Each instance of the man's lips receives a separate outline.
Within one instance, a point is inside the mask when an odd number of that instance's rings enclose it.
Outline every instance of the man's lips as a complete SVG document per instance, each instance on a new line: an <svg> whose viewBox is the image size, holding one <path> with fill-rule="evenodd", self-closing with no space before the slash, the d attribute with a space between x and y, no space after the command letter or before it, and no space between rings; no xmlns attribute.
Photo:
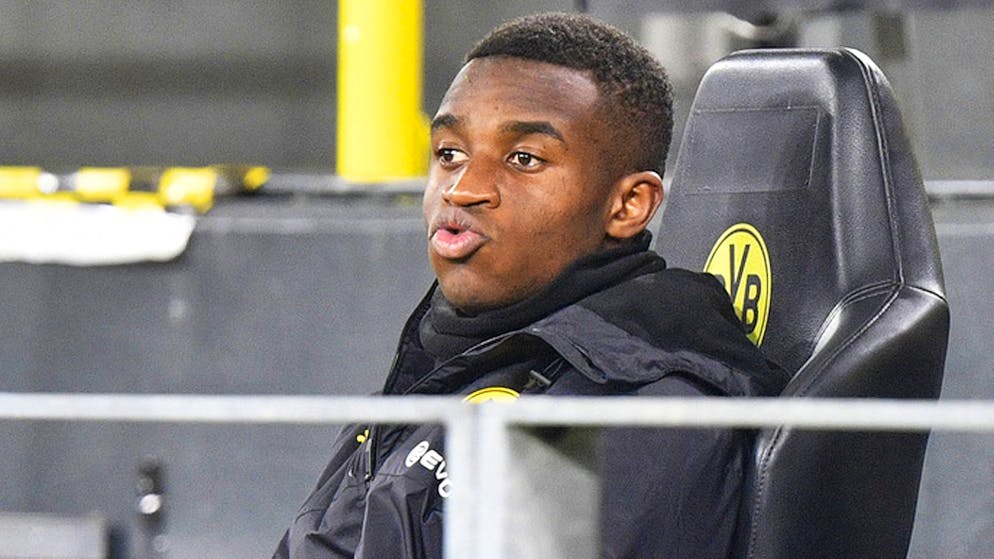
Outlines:
<svg viewBox="0 0 994 559"><path fill-rule="evenodd" d="M453 260L465 259L477 251L488 240L486 236L461 223L443 223L436 226L428 241L434 252L442 258Z"/></svg>

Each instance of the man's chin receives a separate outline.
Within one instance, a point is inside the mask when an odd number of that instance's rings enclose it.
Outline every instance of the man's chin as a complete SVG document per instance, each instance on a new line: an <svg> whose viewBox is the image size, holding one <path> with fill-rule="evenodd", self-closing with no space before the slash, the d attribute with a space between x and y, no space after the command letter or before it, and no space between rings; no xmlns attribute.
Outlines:
<svg viewBox="0 0 994 559"><path fill-rule="evenodd" d="M444 266L434 266L440 289L448 302L461 313L470 316L515 305L533 296L552 281L530 276L530 281L517 281L513 283L500 277L480 273L479 267L466 265Z"/></svg>
<svg viewBox="0 0 994 559"><path fill-rule="evenodd" d="M510 305L514 302L502 297L491 288L474 288L468 285L466 281L452 282L456 285L447 285L447 282L440 280L440 288L447 301L462 314L472 316Z"/></svg>
<svg viewBox="0 0 994 559"><path fill-rule="evenodd" d="M461 314L468 316L474 316L479 314L500 307L493 302L484 300L477 298L460 295L450 296L443 290L443 294L452 306Z"/></svg>

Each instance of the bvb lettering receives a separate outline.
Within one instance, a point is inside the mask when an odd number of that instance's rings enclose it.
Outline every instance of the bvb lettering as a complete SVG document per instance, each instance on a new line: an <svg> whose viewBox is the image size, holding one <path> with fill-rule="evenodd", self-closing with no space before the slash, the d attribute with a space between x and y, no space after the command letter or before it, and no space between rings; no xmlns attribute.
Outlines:
<svg viewBox="0 0 994 559"><path fill-rule="evenodd" d="M754 343L760 344L765 331L770 300L771 275L768 256L765 244L759 232L749 224L741 223L731 227L724 232L714 246L705 266L705 271L712 274L717 278L728 293L747 334Z"/></svg>

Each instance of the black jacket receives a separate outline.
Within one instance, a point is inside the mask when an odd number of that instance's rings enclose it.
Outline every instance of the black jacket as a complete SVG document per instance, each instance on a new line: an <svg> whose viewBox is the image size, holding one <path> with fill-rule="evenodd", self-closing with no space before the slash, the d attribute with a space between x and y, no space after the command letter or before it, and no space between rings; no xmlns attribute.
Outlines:
<svg viewBox="0 0 994 559"><path fill-rule="evenodd" d="M787 380L746 338L722 287L712 276L666 268L660 257L644 250L646 242L636 250L581 260L538 296L496 316L459 317L434 287L406 324L384 394L470 394L487 387L506 387L523 394L580 395L752 396L777 394ZM443 434L441 426L355 426L346 427L332 446L332 459L277 549L275 558L421 559L441 557L442 508L452 483L445 472ZM604 470L601 513L603 557L728 557L737 519L743 470L751 442L745 431L612 428L603 430L600 443Z"/></svg>

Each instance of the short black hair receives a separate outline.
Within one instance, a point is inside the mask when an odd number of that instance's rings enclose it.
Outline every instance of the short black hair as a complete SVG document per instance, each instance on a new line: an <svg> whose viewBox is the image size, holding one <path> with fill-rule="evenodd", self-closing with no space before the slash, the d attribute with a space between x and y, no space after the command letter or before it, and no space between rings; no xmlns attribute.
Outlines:
<svg viewBox="0 0 994 559"><path fill-rule="evenodd" d="M623 132L622 136L637 145L629 146L631 156L627 171L654 170L662 175L671 140L673 123L672 108L672 88L665 70L651 53L619 29L585 15L565 13L548 13L517 18L496 28L472 48L465 57L465 62L489 56L507 56L554 64L591 73L614 124L613 128Z"/></svg>

